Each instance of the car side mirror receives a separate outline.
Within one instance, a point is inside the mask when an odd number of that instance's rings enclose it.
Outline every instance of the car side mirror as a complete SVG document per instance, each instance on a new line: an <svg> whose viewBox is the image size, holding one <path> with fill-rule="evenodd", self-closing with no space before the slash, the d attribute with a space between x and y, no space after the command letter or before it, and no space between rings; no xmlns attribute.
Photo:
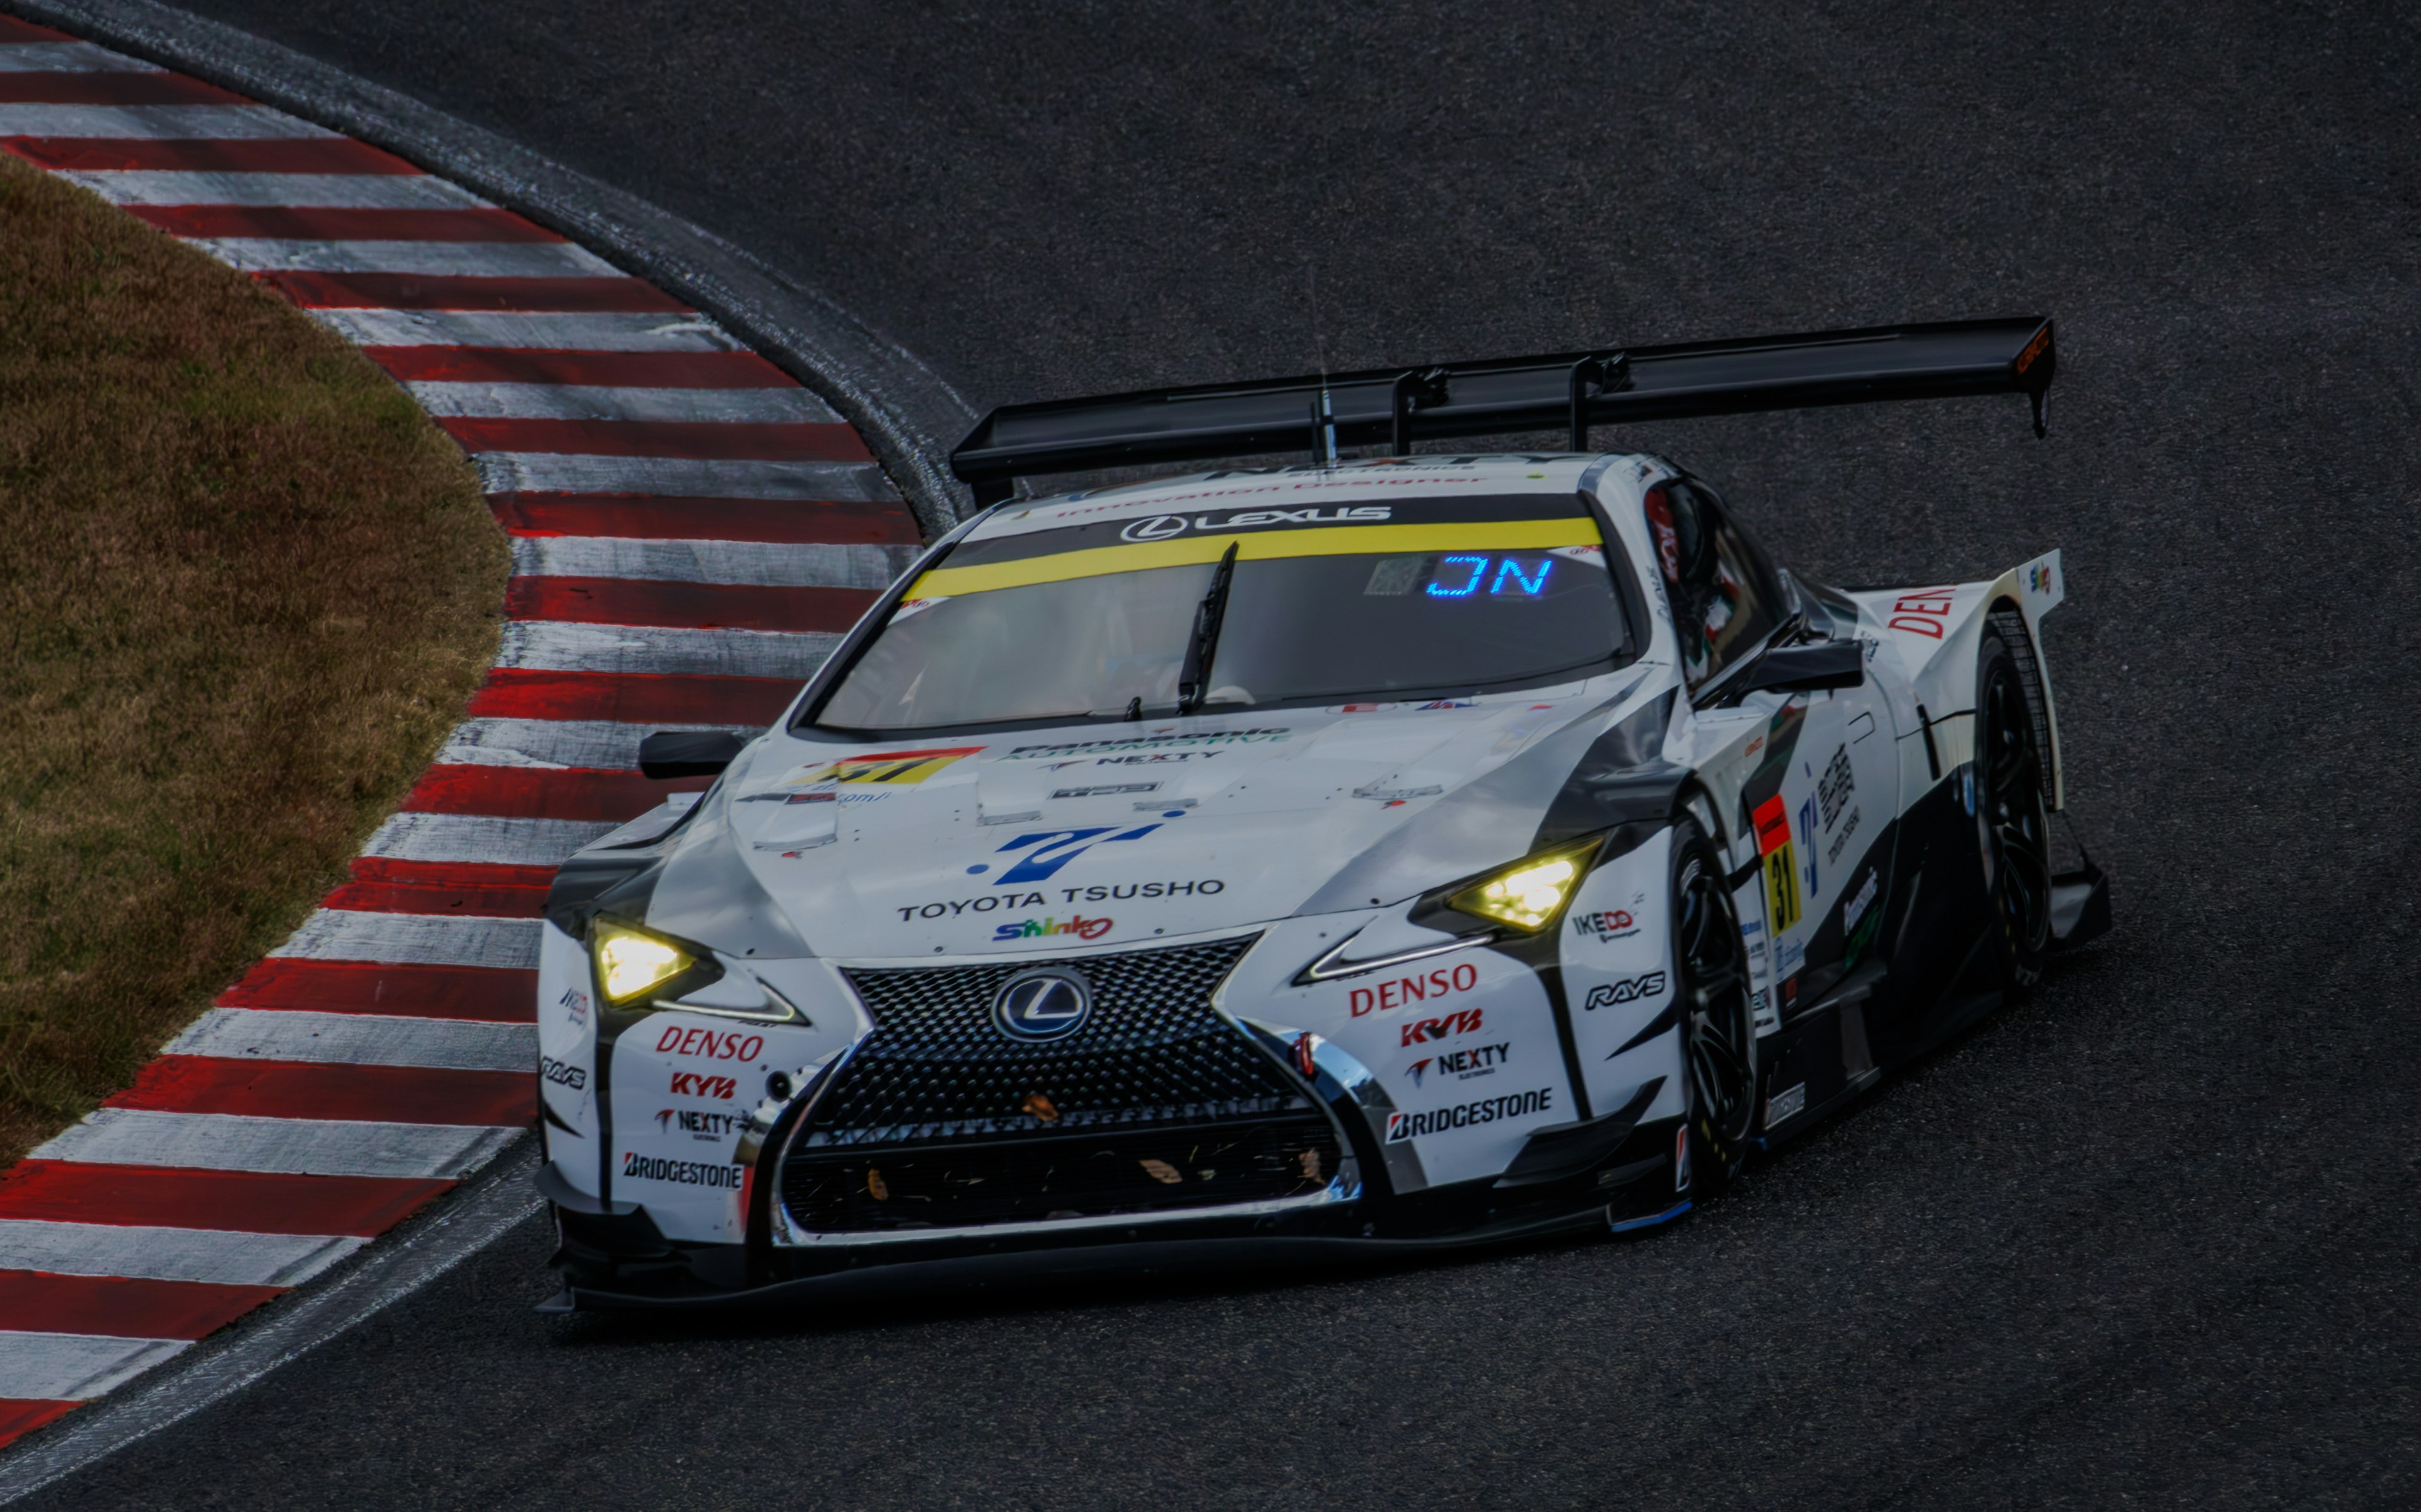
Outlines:
<svg viewBox="0 0 2421 1512"><path fill-rule="evenodd" d="M644 737L639 747L639 768L644 776L660 780L684 777L718 775L727 768L752 738L749 734L724 730L700 731L659 731Z"/></svg>
<svg viewBox="0 0 2421 1512"><path fill-rule="evenodd" d="M1865 643L1853 639L1774 647L1767 652L1745 677L1738 692L1742 694L1757 691L1805 692L1860 687L1865 681Z"/></svg>

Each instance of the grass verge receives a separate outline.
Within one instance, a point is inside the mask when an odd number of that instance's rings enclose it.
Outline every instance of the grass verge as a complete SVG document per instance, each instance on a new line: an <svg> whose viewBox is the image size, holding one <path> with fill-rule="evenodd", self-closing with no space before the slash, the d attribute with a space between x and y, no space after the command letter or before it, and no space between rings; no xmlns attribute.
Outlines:
<svg viewBox="0 0 2421 1512"><path fill-rule="evenodd" d="M398 386L355 351L247 279L21 161L0 154L0 1166L92 1108L305 915L431 756L493 655L508 556L466 460Z"/></svg>

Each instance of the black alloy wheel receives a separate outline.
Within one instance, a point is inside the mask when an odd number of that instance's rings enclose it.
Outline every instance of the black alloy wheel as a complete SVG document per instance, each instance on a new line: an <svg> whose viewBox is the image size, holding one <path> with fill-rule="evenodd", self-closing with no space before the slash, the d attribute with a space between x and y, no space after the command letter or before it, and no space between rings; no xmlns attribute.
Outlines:
<svg viewBox="0 0 2421 1512"><path fill-rule="evenodd" d="M1977 681L1978 785L1977 817L1984 871L2004 975L2013 987L2027 987L2038 980L2050 944L2052 890L2042 760L2036 740L2036 724L2016 661L2000 630L1988 631L1981 644Z"/></svg>
<svg viewBox="0 0 2421 1512"><path fill-rule="evenodd" d="M1687 1078L1690 1175L1686 1193L1696 1200L1721 1192L1744 1161L1757 1121L1757 1043L1746 958L1741 929L1717 853L1695 821L1684 819L1675 829L1673 889L1677 992L1682 1018L1684 1071Z"/></svg>

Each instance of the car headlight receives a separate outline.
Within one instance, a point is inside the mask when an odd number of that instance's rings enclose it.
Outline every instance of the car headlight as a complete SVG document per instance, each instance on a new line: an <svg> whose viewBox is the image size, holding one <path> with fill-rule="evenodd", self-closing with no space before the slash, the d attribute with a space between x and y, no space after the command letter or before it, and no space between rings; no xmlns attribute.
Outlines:
<svg viewBox="0 0 2421 1512"><path fill-rule="evenodd" d="M1587 871L1588 863L1599 843L1595 839L1526 857L1458 892L1447 900L1449 908L1529 933L1544 928L1558 913Z"/></svg>
<svg viewBox="0 0 2421 1512"><path fill-rule="evenodd" d="M591 945L599 990L608 1005L626 1010L644 1006L643 1000L676 987L691 990L722 975L721 969L703 952L634 927L599 918L592 923Z"/></svg>

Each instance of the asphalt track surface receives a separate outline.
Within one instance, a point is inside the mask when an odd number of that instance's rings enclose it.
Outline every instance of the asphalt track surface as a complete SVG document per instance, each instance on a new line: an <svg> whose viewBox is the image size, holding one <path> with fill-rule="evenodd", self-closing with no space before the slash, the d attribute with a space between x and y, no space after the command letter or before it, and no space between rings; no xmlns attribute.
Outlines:
<svg viewBox="0 0 2421 1512"><path fill-rule="evenodd" d="M2034 442L2016 398L1670 425L1633 434L1723 481L1788 562L1843 583L1945 582L2065 548L2071 600L2048 624L2078 830L2112 872L2119 928L2023 1001L1757 1172L1720 1204L1652 1236L1316 1277L1239 1278L716 1325L534 1317L549 1240L534 1223L354 1334L38 1498L34 1506L1425 1505L1630 1504L1679 1506L2398 1505L2421 1498L2412 872L2415 427L2421 255L2412 131L2421 33L2387 7L1967 8L1407 7L1329 17L1317 6L710 5L218 0L197 8L425 99L658 202L820 284L981 404L1163 382L1585 346L2039 309L2062 321L2052 439Z"/></svg>

